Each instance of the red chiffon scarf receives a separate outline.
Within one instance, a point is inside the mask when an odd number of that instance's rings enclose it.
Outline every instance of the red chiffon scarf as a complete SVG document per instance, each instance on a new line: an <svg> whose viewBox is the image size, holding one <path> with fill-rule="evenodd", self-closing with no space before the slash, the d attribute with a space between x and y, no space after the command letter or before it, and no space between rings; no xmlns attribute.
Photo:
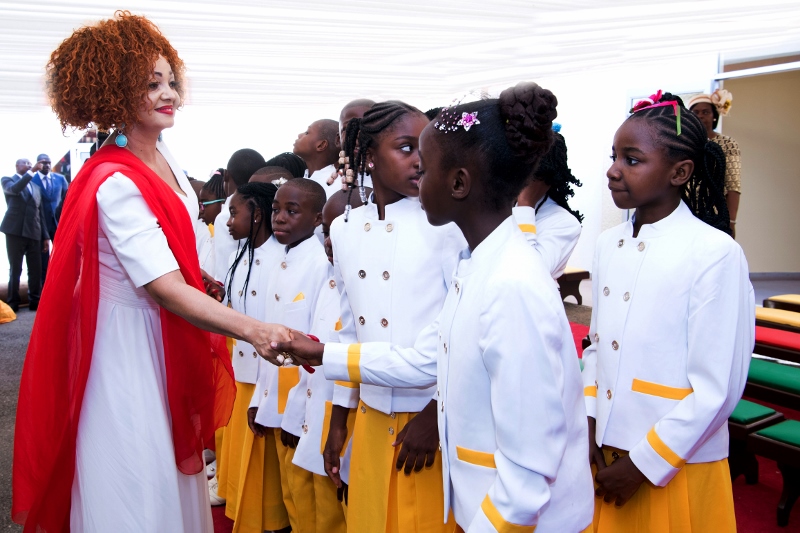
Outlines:
<svg viewBox="0 0 800 533"><path fill-rule="evenodd" d="M106 178L119 171L132 180L157 218L186 283L198 290L203 289L192 223L182 202L168 185L129 151L112 145L101 149L87 161L71 185L65 203L48 273L50 277L41 299L30 340L21 378L14 443L12 519L25 525L24 531L69 532L71 488L75 471L76 439L83 398L93 354L99 297L98 228L97 190ZM200 330L182 318L161 308L160 313L165 360L168 400L172 424L172 437L178 471L187 474L197 474L204 468L203 446L213 447L215 430L228 423L235 395L235 381L224 337Z"/></svg>

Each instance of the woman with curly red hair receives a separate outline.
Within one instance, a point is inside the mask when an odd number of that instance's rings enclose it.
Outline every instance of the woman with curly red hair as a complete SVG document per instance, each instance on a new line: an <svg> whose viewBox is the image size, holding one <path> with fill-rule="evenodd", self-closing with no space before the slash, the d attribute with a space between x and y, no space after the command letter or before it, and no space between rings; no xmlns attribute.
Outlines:
<svg viewBox="0 0 800 533"><path fill-rule="evenodd" d="M54 50L47 68L49 97L63 127L115 129L103 147L89 159L74 180L64 208L52 259L53 278L44 293L31 336L22 376L15 434L13 519L30 531L158 531L213 532L202 452L214 439L214 431L228 421L236 392L224 335L247 341L263 354L268 353L270 340L288 338L288 330L243 316L204 295L192 224L198 215L198 204L190 184L160 138L162 130L174 125L174 114L182 102L183 61L154 24L142 17L118 11L113 18L78 30Z"/></svg>

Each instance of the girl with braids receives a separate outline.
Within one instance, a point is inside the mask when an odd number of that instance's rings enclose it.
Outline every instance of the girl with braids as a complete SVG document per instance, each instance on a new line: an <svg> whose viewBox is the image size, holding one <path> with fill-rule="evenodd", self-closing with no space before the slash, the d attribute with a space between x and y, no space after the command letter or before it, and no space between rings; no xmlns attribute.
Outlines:
<svg viewBox="0 0 800 533"><path fill-rule="evenodd" d="M478 533L504 531L571 532L590 531L593 511L591 475L586 456L588 439L578 358L558 291L540 255L531 249L512 214L512 206L535 166L552 145L556 100L552 93L530 82L502 91L500 98L447 108L421 133L420 146L423 174L419 195L429 222L435 226L457 223L469 246L461 252L442 311L406 348L393 340L360 344L319 344L296 335L292 342L272 344L273 348L293 353L296 362L322 365L328 378L404 387L422 387L435 384L445 492L445 509L440 518L451 508L459 531Z"/></svg>
<svg viewBox="0 0 800 533"><path fill-rule="evenodd" d="M225 170L221 168L214 171L208 181L204 183L198 194L199 217L195 222L195 231L198 256L202 273L214 272L215 263L214 242L214 221L226 199L223 178Z"/></svg>
<svg viewBox="0 0 800 533"><path fill-rule="evenodd" d="M340 338L349 343L383 341L410 345L421 331L440 312L459 250L464 246L463 237L455 226L433 227L428 222L418 200L420 172L418 137L429 121L420 110L401 102L392 101L375 104L360 118L350 119L344 145L356 177L372 179L373 192L368 204L332 221L329 235L333 250L335 282L341 293L342 323ZM348 531L435 532L453 531L453 526L443 526L441 511L444 500L441 478L442 464L436 425L435 387L409 388L351 384L346 381L335 383L332 414L325 452L325 468L338 487L343 488L339 461L350 431L352 445L349 478L345 499L348 505ZM348 428L348 413L355 410Z"/></svg>
<svg viewBox="0 0 800 533"><path fill-rule="evenodd" d="M216 492L225 495L225 515L235 521L235 531L259 533L265 530L279 530L289 525L288 515L282 499L278 458L274 434L254 425L254 411L249 410L250 401L255 391L259 373L275 371L273 367L264 363L250 344L238 340L232 348L232 361L236 383L237 393L231 418L224 431L218 468L219 476L218 482L225 486ZM227 226L232 239L244 244L231 255L229 273L226 279L225 303L235 310L261 321L267 321L267 304L268 284L282 255L283 248L273 235L271 221L272 205L277 189L274 184L254 182L240 186L230 199Z"/></svg>
<svg viewBox="0 0 800 533"><path fill-rule="evenodd" d="M584 353L583 383L590 430L590 462L596 466L595 531L699 532L736 530L729 468L727 420L743 393L754 341L754 296L743 251L730 235L721 181L725 173L724 156L718 145L710 141L700 120L685 108L680 98L660 92L633 107L633 112L616 132L612 149L612 164L607 173L613 201L620 209L636 209L632 220L600 234L592 271L594 304L590 329L592 344Z"/></svg>
<svg viewBox="0 0 800 533"><path fill-rule="evenodd" d="M219 168L213 172L211 177L203 186L198 196L201 219L208 225L212 227L217 216L221 213L222 205L226 199L224 180L225 168Z"/></svg>
<svg viewBox="0 0 800 533"><path fill-rule="evenodd" d="M567 147L564 139L558 131L561 127L557 125L553 147L544 157L535 171L533 177L520 194L513 212L521 230L525 233L535 250L541 254L553 278L558 279L563 273L580 236L583 217L579 212L572 210L568 204L568 199L575 195L572 186L580 187L581 183L572 173L567 164Z"/></svg>

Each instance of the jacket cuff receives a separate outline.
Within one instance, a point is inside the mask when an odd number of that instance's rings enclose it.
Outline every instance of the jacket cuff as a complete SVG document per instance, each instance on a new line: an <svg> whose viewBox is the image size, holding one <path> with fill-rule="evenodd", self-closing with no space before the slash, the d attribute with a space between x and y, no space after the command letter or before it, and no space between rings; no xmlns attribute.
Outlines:
<svg viewBox="0 0 800 533"><path fill-rule="evenodd" d="M597 386L588 386L584 388L584 398L587 416L595 418L597 417Z"/></svg>
<svg viewBox="0 0 800 533"><path fill-rule="evenodd" d="M350 344L326 343L324 347L322 368L327 379L335 381L347 381L353 383L360 383L361 379L360 362L361 344Z"/></svg>
<svg viewBox="0 0 800 533"><path fill-rule="evenodd" d="M352 409L357 407L360 399L360 385L356 383L352 383L347 381L335 381L332 402L335 405Z"/></svg>
<svg viewBox="0 0 800 533"><path fill-rule="evenodd" d="M656 433L655 428L651 428L646 437L634 446L629 455L634 464L648 479L652 483L657 486L665 486L678 472L685 465L686 460L677 455Z"/></svg>
<svg viewBox="0 0 800 533"><path fill-rule="evenodd" d="M536 528L536 525L519 525L506 521L497 509L487 494L467 531L469 533L479 533L493 531L505 533L533 533Z"/></svg>
<svg viewBox="0 0 800 533"><path fill-rule="evenodd" d="M519 229L524 233L536 233L536 216L534 207L524 206L517 206L512 209L512 213L516 222L517 222Z"/></svg>

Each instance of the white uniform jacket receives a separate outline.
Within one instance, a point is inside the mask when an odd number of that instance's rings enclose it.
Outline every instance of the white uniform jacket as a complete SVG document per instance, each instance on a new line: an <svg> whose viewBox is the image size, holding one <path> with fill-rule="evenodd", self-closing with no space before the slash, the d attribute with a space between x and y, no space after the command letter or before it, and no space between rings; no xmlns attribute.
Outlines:
<svg viewBox="0 0 800 533"><path fill-rule="evenodd" d="M326 378L324 373L321 369L313 374L304 373L305 382L293 389L290 403L300 398L305 409L305 421L302 434L293 459L295 465L322 476L326 475L322 453L325 445L323 438L325 420L330 418L332 405L334 382ZM341 329L339 295L331 266L329 278L323 286L318 299L310 332L324 343L339 341L338 331ZM340 471L348 470L349 453L340 460Z"/></svg>
<svg viewBox="0 0 800 533"><path fill-rule="evenodd" d="M390 386L416 386L437 383L439 433L442 447L445 507L452 506L457 523L468 533L511 531L568 532L583 531L592 521L594 501L592 480L588 459L588 435L578 357L560 296L540 256L531 250L513 217L509 217L471 253L463 251L440 317L419 335L413 349L388 343L326 344L322 367L327 377Z"/></svg>
<svg viewBox="0 0 800 533"><path fill-rule="evenodd" d="M740 246L727 235L700 221L682 201L676 211L656 223L642 226L635 238L631 221L605 231L598 240L592 273L593 309L590 330L592 345L583 352L583 383L588 415L596 418L596 442L629 451L632 461L654 485L665 486L686 462L698 463L722 460L729 454L727 420L740 398L746 382L754 340L754 294L749 278L747 262Z"/></svg>
<svg viewBox="0 0 800 533"><path fill-rule="evenodd" d="M217 281L223 282L227 282L226 277L231 263L228 262L233 252L237 250L240 242L232 238L227 227L227 222L230 217L229 206L231 199L230 195L224 203L220 212L215 219L214 224L215 229L214 236L214 272L207 272L215 277Z"/></svg>
<svg viewBox="0 0 800 533"><path fill-rule="evenodd" d="M213 225L208 225L201 219L196 219L194 223L196 242L196 248L201 269L213 276L215 273L215 266L214 243L212 231Z"/></svg>
<svg viewBox="0 0 800 533"><path fill-rule="evenodd" d="M385 220L379 220L377 207L371 203L351 211L348 223L340 216L332 222L330 234L334 253L334 276L341 293L341 318L343 326L339 338L346 343L383 341L410 347L422 329L434 321L442 307L459 252L466 247L466 242L457 226L450 224L440 227L430 225L418 199L408 197L385 207ZM362 384L360 390L360 399L373 408L387 414L395 412L420 412L434 396L433 387L391 388ZM351 408L358 407L359 390L339 382L335 387L334 404Z"/></svg>
<svg viewBox="0 0 800 533"><path fill-rule="evenodd" d="M554 280L562 275L581 234L581 225L575 217L548 197L540 207L537 213L533 207L519 206L513 208L513 215L529 242L542 257Z"/></svg>
<svg viewBox="0 0 800 533"><path fill-rule="evenodd" d="M283 246L272 236L263 245L254 250L252 267L247 253L240 260L233 277L230 302L227 301L227 294L225 301L235 310L263 322L267 322L267 299L270 276L275 266L281 259L283 255ZM253 346L245 341L236 340L232 352L232 363L236 381L252 384L256 383L260 370L273 366L260 358ZM250 275L245 294L244 282L250 269ZM233 264L237 252L233 252L228 263Z"/></svg>
<svg viewBox="0 0 800 533"><path fill-rule="evenodd" d="M293 248L284 251L277 264L273 267L269 291L266 296L267 314L267 321L284 325L302 332L309 332L312 317L320 291L328 278L330 264L322 246L316 238L310 237ZM274 367L274 371L266 371L259 374L259 379L254 394L259 400L256 422L264 426L275 428L281 427L296 436L301 436L304 419L304 404L293 410L288 410L289 402L288 395L300 372L301 379L305 371L296 367L282 368ZM282 425L285 410L287 421ZM271 366L265 362L264 367Z"/></svg>
<svg viewBox="0 0 800 533"><path fill-rule="evenodd" d="M334 172L336 172L336 166L332 164L316 171L309 176L307 169L305 177L314 181L321 185L328 199L336 192L342 190L341 183L338 179L333 184L328 185L327 181Z"/></svg>

